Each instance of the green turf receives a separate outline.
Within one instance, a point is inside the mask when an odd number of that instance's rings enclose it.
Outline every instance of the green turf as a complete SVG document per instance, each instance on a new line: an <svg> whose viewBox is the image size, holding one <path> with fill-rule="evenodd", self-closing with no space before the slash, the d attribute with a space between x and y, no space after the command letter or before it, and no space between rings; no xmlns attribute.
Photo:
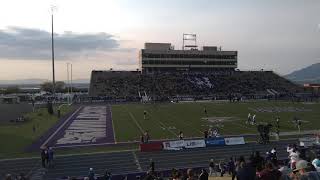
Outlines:
<svg viewBox="0 0 320 180"><path fill-rule="evenodd" d="M274 123L275 117L280 115L281 121L280 120L281 131L298 131L291 122L294 116L300 117L301 119L309 122L303 123L302 130L315 129L320 129L320 104L309 104L285 102L279 102L257 101L259 102L236 103L218 102L198 103L179 103L175 104L171 103L161 104L132 104L112 105L112 115L117 142L125 142L138 140L142 132L146 130L150 130L151 139L163 139L176 138L180 130L184 133L185 137L203 137L203 131L216 124L205 121L204 106L206 106L209 117L232 117L232 121L222 123L221 132L222 135L252 133L256 133L256 127L249 125L245 123L248 113L257 114L257 122L269 122ZM5 123L0 126L0 140L1 144L0 153L0 158L35 156L39 154L29 153L27 154L22 151L29 145L43 134L58 121L58 118L47 113L46 109L39 109L34 113L30 113L26 115L30 120L21 124ZM137 144L108 147L92 147L67 150L56 150L60 154L115 151L129 149L137 149ZM256 113L249 109L256 107L298 107L313 110L309 112L292 112L270 113ZM62 110L62 115L74 108L72 108L64 106ZM144 109L148 112L148 116L146 120L143 119L143 113ZM36 133L32 132L32 125L36 125L37 129Z"/></svg>
<svg viewBox="0 0 320 180"><path fill-rule="evenodd" d="M233 103L224 102L210 103L179 103L175 104L171 103L163 104L136 104L114 105L112 107L113 120L116 133L116 139L118 142L138 140L141 133L146 130L149 130L152 139L159 139L176 138L180 130L183 131L185 137L203 137L203 131L207 129L211 126L215 126L215 124L201 118L205 118L204 107L206 106L209 118L212 117L232 117L232 121L222 123L221 134L229 135L240 134L248 134L257 133L256 127L245 123L248 113L256 114L257 123L261 123L269 122L274 124L276 116L280 116L280 131L297 131L297 128L293 125L292 121L295 115L305 121L302 125L302 130L311 130L320 129L320 104L310 104L286 102L279 101L275 102L265 101L257 101L259 102ZM249 108L256 108L259 107L293 107L309 109L312 111L308 112L281 112L277 113L261 112L255 112ZM148 118L144 121L143 116L144 109L148 112Z"/></svg>
<svg viewBox="0 0 320 180"><path fill-rule="evenodd" d="M58 121L58 117L55 115L49 115L46 108L40 108L34 112L28 113L24 116L28 119L26 122L17 123L13 123L7 124L0 126L0 140L1 144L0 153L0 158L11 156L19 156L19 154L23 153L24 149L38 138L43 134ZM63 115L71 111L74 107L66 106L62 106L61 110L61 114ZM37 127L36 128L36 133L33 132L33 126Z"/></svg>

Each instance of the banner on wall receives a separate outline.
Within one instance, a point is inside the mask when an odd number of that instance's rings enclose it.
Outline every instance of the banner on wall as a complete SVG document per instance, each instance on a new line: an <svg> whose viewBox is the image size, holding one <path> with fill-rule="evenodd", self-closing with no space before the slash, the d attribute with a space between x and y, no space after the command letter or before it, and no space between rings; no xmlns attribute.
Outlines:
<svg viewBox="0 0 320 180"><path fill-rule="evenodd" d="M205 142L207 147L212 146L226 145L225 144L225 139L221 137L222 138L211 138L205 139Z"/></svg>
<svg viewBox="0 0 320 180"><path fill-rule="evenodd" d="M238 145L245 144L244 137L232 137L228 138L224 138L225 140L225 144L228 145Z"/></svg>
<svg viewBox="0 0 320 180"><path fill-rule="evenodd" d="M184 140L184 147L187 148L197 148L206 147L205 141L202 139L200 140Z"/></svg>
<svg viewBox="0 0 320 180"><path fill-rule="evenodd" d="M163 142L163 149L168 150L181 150L184 146L184 140L180 140L176 141L169 141Z"/></svg>

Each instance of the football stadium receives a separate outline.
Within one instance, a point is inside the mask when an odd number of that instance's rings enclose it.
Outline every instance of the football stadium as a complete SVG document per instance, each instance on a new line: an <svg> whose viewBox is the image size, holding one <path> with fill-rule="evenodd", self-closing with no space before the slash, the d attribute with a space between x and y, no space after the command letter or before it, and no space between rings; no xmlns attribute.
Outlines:
<svg viewBox="0 0 320 180"><path fill-rule="evenodd" d="M137 70L119 70L100 68L92 68L87 86L72 84L72 64L67 63L67 83L56 81L55 77L53 15L52 13L51 55L52 59L52 82L46 82L35 88L24 87L19 89L14 86L0 87L0 179L9 180L183 180L233 179L242 180L320 180L320 85L311 81L307 84L297 83L271 69L242 69L239 65L244 60L240 50L216 45L206 45L206 38L200 47L198 35L193 33L182 34L182 48L176 48L174 44L164 39L160 42L146 41L135 56ZM71 33L66 33L68 42L82 55L83 48L77 49L76 45L84 42L78 41L74 44L70 42L76 35ZM57 45L63 46L62 36L56 35ZM5 33L0 28L0 48ZM61 48L57 48L57 54L67 52ZM112 49L112 53L119 53L117 49ZM99 43L103 45L103 40L99 39ZM90 53L82 56L88 57ZM91 34L84 37L90 38Z"/></svg>
<svg viewBox="0 0 320 180"><path fill-rule="evenodd" d="M140 71L108 71L92 70L89 93L75 96L68 105L58 100L53 106L53 114L48 113L48 104L38 104L32 100L32 105L25 103L17 103L15 98L3 97L1 107L3 114L0 129L2 142L9 141L1 150L1 175L23 173L33 178L56 179L81 179L87 176L88 170L96 173L96 177L101 179L108 175L114 179L122 179L126 177L130 179L171 176L173 169L177 176L182 176L190 168L200 175L204 171L215 177L232 168L227 165L231 158L235 160L244 156L248 157L257 152L266 152L277 151L276 157L269 156L276 159L277 163L287 163L287 156L286 148L288 144L295 144L308 149L308 156L317 156L315 148L318 142L320 107L318 94L286 79L271 71L241 71L237 69L237 51L225 51L213 46L205 46L200 49L194 45L186 45L183 50L175 50L170 43L145 43L145 48L139 52ZM42 155L51 151L55 152L54 160L48 162ZM15 121L18 125L13 125L5 120ZM206 171L209 163L214 164ZM42 150L41 157L36 156ZM45 100L38 97L39 102ZM18 115L23 118L14 119Z"/></svg>

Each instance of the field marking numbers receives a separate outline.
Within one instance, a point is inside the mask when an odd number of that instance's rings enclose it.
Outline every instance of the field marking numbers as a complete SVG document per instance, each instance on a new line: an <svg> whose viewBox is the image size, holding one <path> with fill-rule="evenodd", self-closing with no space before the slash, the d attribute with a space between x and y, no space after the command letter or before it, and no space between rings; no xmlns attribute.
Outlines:
<svg viewBox="0 0 320 180"><path fill-rule="evenodd" d="M178 137L178 134L177 134L169 128L162 122L159 120L158 119L159 124L161 124L164 128L165 126L168 132L169 130L169 132L177 137Z"/></svg>

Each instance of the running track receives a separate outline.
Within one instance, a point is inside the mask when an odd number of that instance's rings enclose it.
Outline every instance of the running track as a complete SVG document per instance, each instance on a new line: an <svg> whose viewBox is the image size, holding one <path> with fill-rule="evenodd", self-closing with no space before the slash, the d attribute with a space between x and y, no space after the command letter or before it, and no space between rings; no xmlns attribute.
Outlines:
<svg viewBox="0 0 320 180"><path fill-rule="evenodd" d="M156 170L164 170L173 168L208 167L208 161L212 158L217 162L224 159L227 160L231 156L238 156L243 155L247 157L254 151L259 151L263 153L275 147L277 148L279 158L287 158L286 146L291 143L297 143L297 140L284 140L279 142L273 142L267 145L262 145L254 143L250 143L245 145L227 146L204 148L190 149L179 151L170 151L148 152L128 151L108 153L96 153L77 155L71 155L57 156L55 160L56 166L54 169L49 169L46 178L48 180L54 180L54 179L66 176L86 176L88 173L88 168L93 168L97 174L103 174L104 170L107 169L111 171L113 175L147 171L151 157L156 162ZM21 172L28 173L33 167L40 168L40 160L37 156L36 158L30 158L10 160L0 160L0 178L4 176L7 173L16 174Z"/></svg>

